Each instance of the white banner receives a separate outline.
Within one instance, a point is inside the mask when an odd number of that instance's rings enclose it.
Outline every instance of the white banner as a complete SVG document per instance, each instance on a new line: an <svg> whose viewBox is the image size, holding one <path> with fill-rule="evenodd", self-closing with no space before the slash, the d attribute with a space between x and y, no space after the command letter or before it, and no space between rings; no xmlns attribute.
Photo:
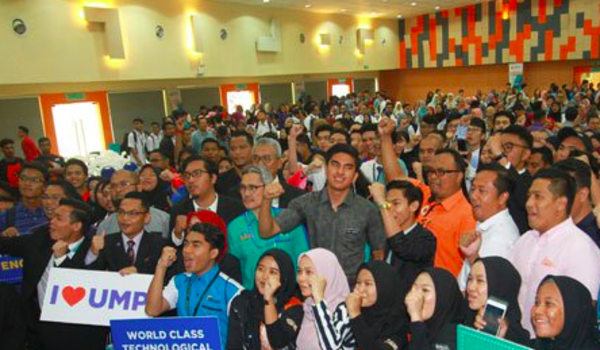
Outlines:
<svg viewBox="0 0 600 350"><path fill-rule="evenodd" d="M153 277L152 275L138 274L123 276L115 272L107 272L71 269L53 268L50 272L42 310L41 320L46 321L77 324L106 326L110 326L110 320L116 320L148 317L144 312L148 289Z"/></svg>

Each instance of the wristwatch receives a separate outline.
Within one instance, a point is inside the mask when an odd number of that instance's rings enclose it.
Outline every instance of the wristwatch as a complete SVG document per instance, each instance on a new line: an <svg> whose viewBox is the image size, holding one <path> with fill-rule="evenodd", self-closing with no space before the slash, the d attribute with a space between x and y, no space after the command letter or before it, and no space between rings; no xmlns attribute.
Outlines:
<svg viewBox="0 0 600 350"><path fill-rule="evenodd" d="M387 202L389 201L385 201L381 203L378 203L378 205L379 209L383 210L387 210L391 208L391 203Z"/></svg>

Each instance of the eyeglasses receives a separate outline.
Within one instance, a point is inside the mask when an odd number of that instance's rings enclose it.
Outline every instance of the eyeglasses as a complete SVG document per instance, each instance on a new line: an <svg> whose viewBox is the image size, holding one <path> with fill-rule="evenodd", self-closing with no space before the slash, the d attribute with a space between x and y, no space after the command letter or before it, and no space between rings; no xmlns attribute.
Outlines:
<svg viewBox="0 0 600 350"><path fill-rule="evenodd" d="M47 195L42 195L41 199L44 200L48 201L50 200L54 201L58 201L63 198L64 198L64 196L58 195L51 195L53 196Z"/></svg>
<svg viewBox="0 0 600 350"><path fill-rule="evenodd" d="M163 161L163 159L157 158L151 158L148 160L152 163L159 162Z"/></svg>
<svg viewBox="0 0 600 350"><path fill-rule="evenodd" d="M244 184L240 185L240 192L242 193L247 192L251 194L254 194L260 188L264 187L264 185L242 185Z"/></svg>
<svg viewBox="0 0 600 350"><path fill-rule="evenodd" d="M511 142L506 142L501 145L503 152L507 153L511 152L514 148L515 147L524 148L524 149L528 148L528 147L521 145L515 144Z"/></svg>
<svg viewBox="0 0 600 350"><path fill-rule="evenodd" d="M44 179L43 178L35 177L31 177L24 175L20 175L19 178L20 181L27 182L35 184L43 183L44 181Z"/></svg>
<svg viewBox="0 0 600 350"><path fill-rule="evenodd" d="M253 163L258 164L262 162L264 164L268 164L272 162L275 158L275 157L271 155L267 155L261 156L255 155L253 156L252 157Z"/></svg>
<svg viewBox="0 0 600 350"><path fill-rule="evenodd" d="M133 186L139 184L127 181L121 181L123 182L115 183L111 183L111 190L118 190L126 188L130 186Z"/></svg>
<svg viewBox="0 0 600 350"><path fill-rule="evenodd" d="M434 174L438 177L444 177L446 174L451 173L459 173L462 171L458 170L451 170L439 169L428 168L424 169L426 176L430 176Z"/></svg>
<svg viewBox="0 0 600 350"><path fill-rule="evenodd" d="M128 211L118 210L117 215L118 213L118 216L126 218L127 217L135 217L146 214L148 212L146 211Z"/></svg>
<svg viewBox="0 0 600 350"><path fill-rule="evenodd" d="M204 174L208 174L208 171L202 169L198 169L191 172L184 172L182 175L185 180L188 180L202 176Z"/></svg>

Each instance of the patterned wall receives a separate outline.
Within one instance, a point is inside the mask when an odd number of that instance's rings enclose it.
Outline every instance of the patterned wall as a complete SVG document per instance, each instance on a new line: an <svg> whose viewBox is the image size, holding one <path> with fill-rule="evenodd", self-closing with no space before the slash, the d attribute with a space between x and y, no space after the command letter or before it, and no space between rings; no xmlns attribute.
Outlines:
<svg viewBox="0 0 600 350"><path fill-rule="evenodd" d="M518 62L532 62L573 59L600 59L600 0L493 0L450 10L445 10L408 19L399 19L400 49L400 68L448 67Z"/></svg>

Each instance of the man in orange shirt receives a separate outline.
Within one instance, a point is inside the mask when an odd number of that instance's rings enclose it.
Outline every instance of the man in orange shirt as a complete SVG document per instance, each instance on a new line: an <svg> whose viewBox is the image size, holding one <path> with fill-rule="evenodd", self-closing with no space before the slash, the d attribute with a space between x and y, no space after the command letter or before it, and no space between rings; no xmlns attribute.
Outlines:
<svg viewBox="0 0 600 350"><path fill-rule="evenodd" d="M431 231L437 237L437 247L435 259L435 266L447 269L457 277L462 267L464 258L459 249L460 238L464 232L475 230L476 222L472 214L472 208L463 191L466 163L457 151L446 149L438 149L433 160L424 170L428 186L404 174L396 159L391 140L391 134L396 126L385 117L380 123L382 162L386 178L392 180L407 180L422 189L424 195L431 194L430 198L425 197L424 203L419 221L423 226Z"/></svg>

